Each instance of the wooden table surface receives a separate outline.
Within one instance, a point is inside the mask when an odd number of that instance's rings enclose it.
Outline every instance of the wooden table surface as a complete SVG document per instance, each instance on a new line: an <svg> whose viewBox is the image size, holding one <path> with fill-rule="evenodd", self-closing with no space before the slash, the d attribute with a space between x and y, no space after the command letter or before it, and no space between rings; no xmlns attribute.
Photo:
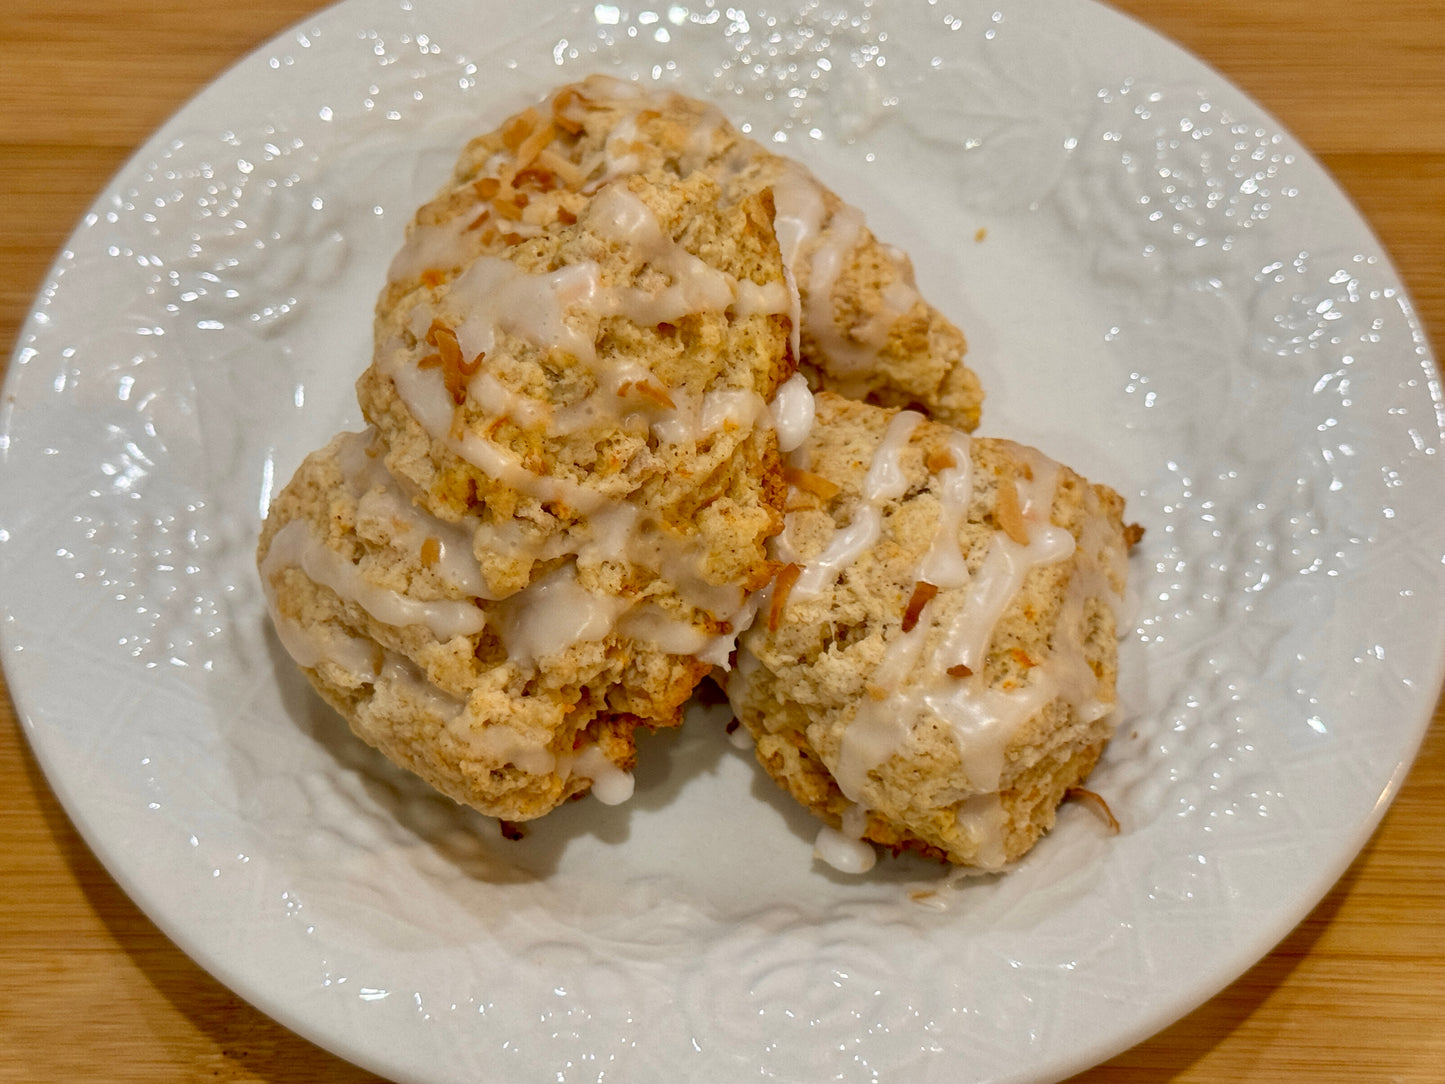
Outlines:
<svg viewBox="0 0 1445 1084"><path fill-rule="evenodd" d="M315 1047L251 1008L184 956L130 902L84 845L56 802L27 747L6 691L0 690L0 1081L359 1081L376 1079ZM1214 999L1151 1040L1084 1075L1079 1081L1445 1081L1445 713L1439 705L1421 755L1377 834L1331 893L1271 954ZM1205 57L1269 109L1323 160L1381 235L1411 292L1439 357L1445 336L1445 0L1147 0L1122 0L1117 5ZM218 5L179 0L6 0L0 19L0 357L8 357L42 275L71 227L131 151L197 90L233 61L321 5L306 0L246 0Z"/></svg>

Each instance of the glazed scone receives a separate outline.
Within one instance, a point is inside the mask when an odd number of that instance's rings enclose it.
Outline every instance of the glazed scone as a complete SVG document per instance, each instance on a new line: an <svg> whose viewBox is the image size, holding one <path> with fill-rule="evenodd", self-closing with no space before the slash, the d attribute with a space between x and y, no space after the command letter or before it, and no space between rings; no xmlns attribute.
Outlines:
<svg viewBox="0 0 1445 1084"><path fill-rule="evenodd" d="M736 633L751 617L751 595L771 574L765 541L781 527L784 494L773 409L796 399L791 352L788 294L766 196L721 206L707 177L652 182L633 175L589 194L576 217L478 258L448 281L423 285L381 307L373 364L357 384L369 431L342 436L309 458L274 502L261 536L258 560L276 628L292 656L359 735L454 799L506 820L530 820L592 786L607 800L625 789L636 726L673 726L699 678L728 659Z"/></svg>
<svg viewBox="0 0 1445 1084"><path fill-rule="evenodd" d="M764 540L778 530L779 481L769 403L795 367L789 347L789 299L766 196L721 206L713 182L701 175L655 183L633 174L586 196L573 222L554 221L538 234L476 257L461 273L388 302L377 311L374 360L356 386L362 411L382 436L387 468L407 485L427 511L449 522L471 522L488 598L503 598L534 580L536 564L575 554L582 564L617 560L666 572L695 604L721 617L737 610L742 592L766 579Z"/></svg>
<svg viewBox="0 0 1445 1084"><path fill-rule="evenodd" d="M577 213L588 191L628 174L711 177L725 202L738 202L769 191L777 209L776 225L785 263L801 297L795 316L796 351L814 383L852 397L890 405L921 407L938 420L972 430L977 425L983 396L976 376L963 362L966 344L961 332L920 296L907 255L877 240L865 226L862 213L839 199L800 164L773 153L740 133L714 106L663 89L650 90L606 75L559 87L539 107L526 110L467 145L446 187L419 211L392 268L387 304L424 282L445 281L480 254Z"/></svg>
<svg viewBox="0 0 1445 1084"><path fill-rule="evenodd" d="M1058 802L1091 771L1111 733L1117 659L1116 614L1124 586L1127 549L1121 498L1027 447L996 439L974 438L909 412L883 409L820 393L812 433L790 463L792 487L786 529L772 544L784 571L763 595L756 623L740 639L738 664L726 682L735 713L755 739L757 756L766 771L830 826L820 835L819 853L841 867L871 865L872 851L859 840L918 851L956 864L998 869L1022 856L1053 823Z"/></svg>
<svg viewBox="0 0 1445 1084"><path fill-rule="evenodd" d="M274 628L321 696L346 718L357 735L456 800L507 820L528 820L595 786L603 800L620 800L630 793L634 727L675 714L697 681L695 660L653 651L640 658L628 651L620 609L591 578L566 572L504 604L478 599L481 582L468 534L423 514L382 465L375 431L342 434L306 460L272 505L257 554Z"/></svg>

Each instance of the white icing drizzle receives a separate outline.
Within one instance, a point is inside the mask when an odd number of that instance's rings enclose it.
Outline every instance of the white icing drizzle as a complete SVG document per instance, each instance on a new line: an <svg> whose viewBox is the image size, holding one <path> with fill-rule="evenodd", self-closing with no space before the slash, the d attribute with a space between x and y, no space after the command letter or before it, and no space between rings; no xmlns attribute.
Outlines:
<svg viewBox="0 0 1445 1084"><path fill-rule="evenodd" d="M937 626L926 607L913 629L892 639L870 680L870 688L881 691L883 698L862 703L843 736L836 778L850 800L863 801L868 783L868 773L901 750L915 727L928 718L944 722L954 736L968 785L977 792L998 791L1007 745L1020 725L1058 695L1073 691L1074 682L1061 683L1057 675L1064 667L1052 660L1082 653L1056 642L1050 659L1034 669L1024 687L1010 691L989 686L984 677L987 650L999 618L1018 594L1031 568L1068 559L1076 549L1072 534L1047 522L1057 474L1039 456L1023 507L1030 543L1022 546L1000 531L993 534L984 561L965 588L967 595L934 650L924 653L924 643ZM945 670L960 663L970 669L971 675L961 679L948 676ZM951 520L956 545L957 520L946 512L940 516L940 531ZM929 555L938 551L936 535Z"/></svg>
<svg viewBox="0 0 1445 1084"><path fill-rule="evenodd" d="M375 434L374 428L358 433L344 435L338 450L338 462L347 488L357 499L357 526L370 519L387 523L393 534L391 545L418 563L423 563L423 550L429 538L435 542L435 553L430 555L429 567L440 581L455 591L482 598L489 598L473 548L474 531L481 526L478 521L468 521L466 525L452 525L428 514L416 505L385 467L381 456L367 453Z"/></svg>
<svg viewBox="0 0 1445 1084"><path fill-rule="evenodd" d="M391 261L387 274L387 283L405 283L414 281L430 270L451 270L463 259L467 248L464 241L474 217L464 214L425 224L415 222L408 232L406 240Z"/></svg>
<svg viewBox="0 0 1445 1084"><path fill-rule="evenodd" d="M543 742L520 732L503 719L490 719L483 725L476 725L475 720L464 710L453 717L447 727L449 734L466 747L473 758L496 764L510 764L530 775L546 775L557 769L557 758Z"/></svg>
<svg viewBox="0 0 1445 1084"><path fill-rule="evenodd" d="M837 762L833 767L833 775L845 797L860 805L868 802L869 773L904 748L916 720L907 709L916 705L900 703L900 698L910 698L909 691L901 690L886 700L862 699L842 736Z"/></svg>
<svg viewBox="0 0 1445 1084"><path fill-rule="evenodd" d="M726 272L712 267L665 234L651 208L622 185L607 185L593 199L587 211L587 222L597 234L634 248L653 269L663 272L673 281L660 291L625 290L616 292L615 307L641 326L672 322L689 313L722 312L737 299L737 280Z"/></svg>
<svg viewBox="0 0 1445 1084"><path fill-rule="evenodd" d="M344 600L355 602L376 620L398 627L417 625L427 627L439 641L475 634L485 628L486 616L469 600L420 600L374 584L367 580L359 567L333 551L316 537L307 521L295 520L282 527L274 536L260 571L263 579L268 581L281 568L298 567L311 581L329 588Z"/></svg>
<svg viewBox="0 0 1445 1084"><path fill-rule="evenodd" d="M817 347L830 360L833 378L852 376L862 389L886 344L893 325L921 299L907 269L906 258L899 253L894 257L906 276L892 281L880 293L881 307L867 322L845 329L839 327L833 296L837 283L853 254L865 237L864 215L855 207L841 203L830 216L824 189L803 167L790 163L772 185L776 210L775 227L788 280L800 297L794 313L794 354L800 354L796 331L806 321Z"/></svg>
<svg viewBox="0 0 1445 1084"><path fill-rule="evenodd" d="M780 453L787 454L802 446L811 432L815 419L816 408L813 394L801 373L795 373L779 387L770 408L773 425L776 431Z"/></svg>
<svg viewBox="0 0 1445 1084"><path fill-rule="evenodd" d="M842 873L853 875L861 875L871 870L876 863L877 853L874 847L864 840L850 837L842 832L825 825L820 829L814 843L813 856Z"/></svg>
<svg viewBox="0 0 1445 1084"><path fill-rule="evenodd" d="M836 829L826 826L819 831L814 844L814 856L839 871L847 874L860 875L872 869L876 862L877 852L864 837L867 829L868 809L862 805L852 804L842 813L840 827Z"/></svg>
<svg viewBox="0 0 1445 1084"><path fill-rule="evenodd" d="M409 660L391 651L386 651L384 664L375 684L375 695L377 699L404 697L414 706L419 704L429 715L444 720L449 726L466 712L467 702L445 691L429 680L425 673Z"/></svg>
<svg viewBox="0 0 1445 1084"><path fill-rule="evenodd" d="M495 626L511 663L521 666L536 665L540 659L563 652L576 643L601 641L613 631L617 620L632 603L619 597L594 594L579 584L576 563L567 562L498 605L495 611Z"/></svg>
<svg viewBox="0 0 1445 1084"><path fill-rule="evenodd" d="M588 260L543 273L528 273L511 262L491 255L477 258L453 281L437 307L425 301L413 309L407 330L421 341L437 319L454 328L463 358L484 358L497 349L501 334L515 335L544 350L570 356L593 373L595 388L580 400L560 408L507 389L483 364L468 383L468 397L490 417L507 416L522 426L543 427L560 436L603 425L622 424L629 413L650 424L659 440L695 443L727 425L751 425L768 418L762 397L753 392L718 388L696 397L680 389L659 388L664 400L623 394L628 385L649 382L652 373L644 366L622 361L599 373L595 342L601 319L621 315L642 326L676 322L687 314L732 310L740 316L787 311L788 297L784 287L743 282L709 265L666 234L650 208L622 185L609 185L595 195L586 212L587 224L602 236L635 249L650 267L667 275L670 283L657 290L603 282L600 267ZM503 484L542 501L560 501L579 511L594 512L606 499L588 487L527 469L515 454L470 429L455 431L456 408L439 367L420 369L405 348L393 342L386 369L404 403L428 435Z"/></svg>
<svg viewBox="0 0 1445 1084"><path fill-rule="evenodd" d="M393 379L398 395L421 427L434 439L444 444L460 457L499 482L540 501L561 502L581 512L590 512L605 503L607 498L598 492L567 480L538 474L525 467L514 453L470 430L457 435L452 432L455 405L448 392L439 369L420 369L403 354L396 362L387 364L385 372Z"/></svg>
<svg viewBox="0 0 1445 1084"><path fill-rule="evenodd" d="M922 416L912 411L901 411L893 416L875 453L863 486L863 497L873 504L902 497L907 490L908 482L901 465L901 455L918 426L923 420Z"/></svg>
<svg viewBox="0 0 1445 1084"><path fill-rule="evenodd" d="M790 601L802 601L816 598L864 553L868 552L881 538L881 517L877 508L870 504L856 507L848 526L834 532L826 548L804 566L788 597Z"/></svg>
<svg viewBox="0 0 1445 1084"><path fill-rule="evenodd" d="M325 663L352 678L351 684L358 684L374 680L381 657L374 642L351 635L335 624L323 622L309 628L278 611L275 592L268 579L265 583L265 594L272 622L285 649L298 666L308 669L318 669Z"/></svg>
<svg viewBox="0 0 1445 1084"><path fill-rule="evenodd" d="M550 272L528 273L506 259L482 255L454 280L443 304L446 311L466 314L455 330L462 353L467 358L495 351L499 331L511 332L543 348L569 354L585 364L595 364L595 324L589 320L567 319L569 312L587 314L602 291L599 266L589 261L569 264ZM418 324L418 318L429 326L432 314L427 305L420 305L413 319L412 332L423 337L427 328Z"/></svg>
<svg viewBox="0 0 1445 1084"><path fill-rule="evenodd" d="M800 601L816 598L862 555L870 550L879 540L882 530L881 503L902 496L908 484L900 465L900 456L922 418L914 412L903 411L892 418L875 454L863 487L865 502L854 507L848 527L835 532L822 552L804 564L789 597ZM778 544L780 555L796 553L789 536L787 525Z"/></svg>
<svg viewBox="0 0 1445 1084"><path fill-rule="evenodd" d="M605 144L605 172L601 183L610 182L616 178L636 171L641 168L640 154L634 147L638 140L636 113L622 117L608 134ZM640 93L627 96L636 100L638 113L647 106L648 99Z"/></svg>
<svg viewBox="0 0 1445 1084"><path fill-rule="evenodd" d="M672 393L677 407L664 413L651 425L651 431L661 442L671 444L695 444L724 429L749 429L764 421L771 421L768 404L759 393L748 390L723 388L710 391L699 397Z"/></svg>
<svg viewBox="0 0 1445 1084"><path fill-rule="evenodd" d="M968 588L968 598L946 635L941 651L954 664L962 664L977 672L982 669L995 625L1020 590L1028 573L1033 567L1067 560L1075 550L1074 537L1064 529L1050 526L1033 528L1029 545L1023 547L1000 532L995 533L982 563Z"/></svg>
<svg viewBox="0 0 1445 1084"><path fill-rule="evenodd" d="M466 703L435 686L411 662L370 640L355 636L327 621L306 627L279 612L270 576L264 576L263 585L273 624L286 650L300 667L311 669L331 667L338 671L325 675L330 681L347 686L373 686L375 696L406 699L444 721L446 731L466 748L471 757L497 764L512 764L528 774L545 775L556 769L556 759L545 744L512 728L505 720L490 720L481 726L469 715Z"/></svg>
<svg viewBox="0 0 1445 1084"><path fill-rule="evenodd" d="M949 436L948 449L955 464L940 471L936 491L940 504L940 517L930 547L919 568L919 578L942 589L960 587L968 582L969 574L959 541L959 531L965 519L972 494L972 462L969 436L956 430Z"/></svg>
<svg viewBox="0 0 1445 1084"><path fill-rule="evenodd" d="M617 623L617 631L630 639L651 644L665 653L675 655L692 655L705 662L726 668L736 640L736 633L711 635L688 621L672 617L656 605L646 604L635 607L620 617Z"/></svg>
<svg viewBox="0 0 1445 1084"><path fill-rule="evenodd" d="M956 814L957 823L977 846L975 865L987 870L999 870L1007 863L1004 842L1007 825L1006 816L1000 795L994 792L974 795L964 800Z"/></svg>
<svg viewBox="0 0 1445 1084"><path fill-rule="evenodd" d="M909 632L892 632L843 733L832 773L843 794L865 815L874 785L869 774L895 755L907 751L911 737L924 723L943 723L957 744L966 784L976 794L958 811L959 824L977 847L974 862L987 869L1004 864L1005 817L998 794L1008 745L1022 724L1056 699L1064 699L1081 719L1094 720L1111 709L1084 654L1080 636L1085 606L1092 597L1118 608L1107 573L1094 565L1092 555L1105 551L1105 523L1091 491L1081 542L1050 520L1060 467L1032 449L1020 449L1025 469L996 483L1016 486L1028 543L1020 544L1001 530L994 532L979 568L970 577L958 538L973 494L973 467L968 436L954 432L947 447L953 463L939 471L932 489L940 504L934 535L912 578L964 594L962 601L944 606L946 595L927 601ZM836 529L818 556L804 564L789 601L814 597L835 581L839 572L877 541L881 503L904 496L909 485L899 459L920 419L905 412L895 415L876 449L848 527ZM1016 688L992 687L984 678L988 649L1000 619L1019 594L1031 569L1070 559L1081 546L1085 555L1071 576L1047 656L1031 668ZM819 836L818 853L823 860L846 865L859 855L847 832ZM774 546L779 560L798 558L786 530ZM745 674L760 664L749 653L739 652L739 666ZM960 678L946 672L960 664L970 671Z"/></svg>
<svg viewBox="0 0 1445 1084"><path fill-rule="evenodd" d="M623 804L633 796L635 783L632 774L619 768L609 760L598 745L592 744L582 749L571 763L571 776L591 779L591 794L605 805Z"/></svg>

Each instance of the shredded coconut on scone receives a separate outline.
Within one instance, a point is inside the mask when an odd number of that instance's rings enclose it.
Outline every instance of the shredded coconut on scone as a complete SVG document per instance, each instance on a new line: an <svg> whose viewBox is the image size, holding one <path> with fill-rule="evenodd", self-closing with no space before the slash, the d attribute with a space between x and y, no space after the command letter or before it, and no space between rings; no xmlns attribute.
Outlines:
<svg viewBox="0 0 1445 1084"><path fill-rule="evenodd" d="M771 402L792 371L788 291L765 194L723 205L702 175L687 179L624 177L587 195L576 214L474 259L450 278L382 297L373 363L357 385L370 430L341 437L310 458L274 503L257 553L278 630L315 685L364 738L456 799L508 820L527 820L609 778L608 797L624 789L614 778L632 767L634 727L675 725L694 686L714 665L726 665L736 634L751 618L751 595L771 574L764 541L781 527L782 484Z"/></svg>
<svg viewBox="0 0 1445 1084"><path fill-rule="evenodd" d="M862 212L841 200L800 163L775 154L740 133L715 106L664 89L649 89L608 76L595 75L559 88L540 105L523 111L467 145L445 189L418 211L405 246L392 264L392 295L453 275L480 253L543 228L552 218L574 216L588 193L625 175L688 177L703 174L717 183L720 198L734 203L769 191L777 209L776 227L785 267L800 296L793 321L795 353L817 386L887 405L922 407L935 419L971 430L978 424L983 394L976 376L964 363L965 336L921 296L907 255L877 240L866 226Z"/></svg>
<svg viewBox="0 0 1445 1084"><path fill-rule="evenodd" d="M874 843L992 870L1016 860L1052 826L1059 801L1091 771L1113 728L1119 602L1129 541L1120 498L1026 446L972 436L983 399L961 332L919 294L910 262L805 168L747 139L711 104L596 75L565 87L466 145L444 189L417 212L375 307L373 358L355 386L367 429L340 435L307 458L270 507L256 556L277 636L319 692L367 742L453 798L507 822L530 820L587 791L608 803L630 796L636 727L674 727L700 679L719 673L764 769L824 822L816 853L842 870L871 867Z"/></svg>
<svg viewBox="0 0 1445 1084"><path fill-rule="evenodd" d="M867 868L873 859L865 840L945 858L957 864L997 869L1021 856L1053 823L1058 802L1091 770L1110 734L1116 671L1116 624L1127 550L1120 498L1027 447L996 439L975 438L907 412L883 409L819 393L816 426L788 464L791 487L786 527L772 544L783 571L760 600L759 618L740 641L738 665L726 682L736 713L755 738L758 759L772 776L829 825L819 839L819 854L843 868Z"/></svg>

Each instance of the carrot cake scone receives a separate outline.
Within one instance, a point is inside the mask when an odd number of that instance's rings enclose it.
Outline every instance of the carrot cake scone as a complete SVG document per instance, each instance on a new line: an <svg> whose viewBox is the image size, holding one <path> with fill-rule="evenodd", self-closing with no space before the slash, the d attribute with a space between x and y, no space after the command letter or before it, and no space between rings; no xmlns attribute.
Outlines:
<svg viewBox="0 0 1445 1084"><path fill-rule="evenodd" d="M742 637L727 689L737 715L754 737L758 759L769 774L825 822L818 854L841 868L862 871L873 863L870 841L992 870L1016 860L1051 826L1064 792L1088 775L1111 733L1116 671L1116 612L1124 585L1127 545L1120 497L1029 448L998 439L975 438L907 412L883 409L821 393L812 434L789 462L790 495L786 528L772 543L783 569L761 600L756 622Z"/></svg>
<svg viewBox="0 0 1445 1084"><path fill-rule="evenodd" d="M798 162L775 154L740 133L715 106L667 90L645 88L609 76L597 75L559 88L538 107L526 109L465 147L444 190L420 209L394 262L388 296L391 301L425 281L449 278L480 254L575 215L595 188L626 175L689 177L702 173L718 185L718 198L735 203L768 191L776 207L776 229L786 269L800 297L794 315L795 353L815 384L849 396L888 405L921 407L937 420L972 430L978 423L983 394L975 375L963 362L966 345L962 332L920 296L907 254L874 238L859 210L843 202Z"/></svg>
<svg viewBox="0 0 1445 1084"><path fill-rule="evenodd" d="M620 797L634 753L632 729L675 725L696 682L727 656L770 569L764 542L781 527L783 494L773 410L792 371L790 301L766 194L720 203L713 180L701 174L683 179L625 176L582 197L573 211L402 293L389 292L379 305L374 361L357 385L369 431L343 435L308 460L273 504L257 556L278 632L314 684L365 739L457 800L509 821L537 817L593 785L605 799Z"/></svg>
<svg viewBox="0 0 1445 1084"><path fill-rule="evenodd" d="M307 459L272 504L256 554L272 620L286 650L359 736L457 801L509 822L532 819L589 790L607 803L630 795L636 727L674 727L699 680L719 672L765 771L824 821L816 851L839 869L868 869L876 844L991 870L1015 861L1052 826L1059 801L1090 772L1110 734L1127 541L1120 498L1033 450L1004 440L971 437L983 399L959 330L919 295L907 256L871 235L861 216L799 166L745 137L710 104L597 75L564 87L466 146L445 188L417 212L376 304L373 357L355 386L367 429L340 435Z"/></svg>

